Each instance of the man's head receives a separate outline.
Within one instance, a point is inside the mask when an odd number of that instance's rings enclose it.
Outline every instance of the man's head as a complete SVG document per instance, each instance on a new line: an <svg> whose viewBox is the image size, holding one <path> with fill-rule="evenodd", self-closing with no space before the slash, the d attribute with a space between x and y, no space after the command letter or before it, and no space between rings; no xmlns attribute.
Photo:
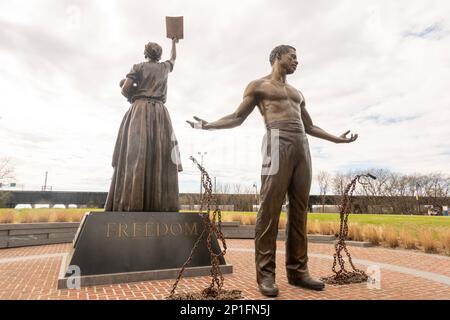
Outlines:
<svg viewBox="0 0 450 320"><path fill-rule="evenodd" d="M287 45L279 45L272 50L270 54L269 60L272 66L276 63L280 63L282 67L286 69L286 74L292 74L295 70L298 64L296 50L294 47Z"/></svg>
<svg viewBox="0 0 450 320"><path fill-rule="evenodd" d="M162 49L161 46L156 43L150 42L145 46L144 54L145 58L155 61L159 61L161 58L162 53Z"/></svg>

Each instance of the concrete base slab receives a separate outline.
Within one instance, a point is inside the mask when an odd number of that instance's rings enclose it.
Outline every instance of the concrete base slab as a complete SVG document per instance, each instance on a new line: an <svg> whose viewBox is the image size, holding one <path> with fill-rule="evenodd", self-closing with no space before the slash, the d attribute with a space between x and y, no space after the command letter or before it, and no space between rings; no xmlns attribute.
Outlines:
<svg viewBox="0 0 450 320"><path fill-rule="evenodd" d="M324 235L314 234L310 234L306 237L308 237L308 241L314 243L327 243L336 240L336 237L333 235Z"/></svg>
<svg viewBox="0 0 450 320"><path fill-rule="evenodd" d="M362 247L371 247L374 245L370 242L362 241L354 241L346 240L345 242L347 246Z"/></svg>
<svg viewBox="0 0 450 320"><path fill-rule="evenodd" d="M108 285L121 283L125 283L147 281L169 279L176 279L180 271L180 267L175 269L156 270L124 273L106 274L86 276L80 276L79 281L80 287L84 287L100 285ZM209 276L211 268L210 266L202 266L200 267L196 267L186 268L183 274L183 278L190 277ZM72 286L77 282L75 277L64 277L63 275L67 269L62 267L62 271L60 273L60 277L58 280L58 289L76 289ZM221 265L220 267L222 274L230 274L234 271L232 265Z"/></svg>

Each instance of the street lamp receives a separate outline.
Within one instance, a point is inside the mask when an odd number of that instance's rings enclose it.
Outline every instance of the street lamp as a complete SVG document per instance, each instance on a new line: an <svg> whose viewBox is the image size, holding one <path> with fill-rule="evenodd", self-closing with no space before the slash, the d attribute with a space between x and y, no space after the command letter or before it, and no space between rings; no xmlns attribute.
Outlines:
<svg viewBox="0 0 450 320"><path fill-rule="evenodd" d="M416 188L415 192L416 194L417 208L417 212L419 216L420 214L420 208L419 193L420 184L418 183L416 183Z"/></svg>
<svg viewBox="0 0 450 320"><path fill-rule="evenodd" d="M201 158L201 165L203 168L203 159L204 155L208 154L206 153L208 152L198 152L198 154ZM202 196L202 176L200 176L200 199Z"/></svg>
<svg viewBox="0 0 450 320"><path fill-rule="evenodd" d="M258 191L256 183L254 183L253 186L255 189L255 195L256 205L257 207L259 203L258 202Z"/></svg>

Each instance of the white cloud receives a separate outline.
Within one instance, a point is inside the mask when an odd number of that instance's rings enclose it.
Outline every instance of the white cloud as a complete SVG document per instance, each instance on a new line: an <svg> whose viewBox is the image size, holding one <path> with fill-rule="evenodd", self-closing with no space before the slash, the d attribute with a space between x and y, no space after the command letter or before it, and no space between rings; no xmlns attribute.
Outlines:
<svg viewBox="0 0 450 320"><path fill-rule="evenodd" d="M450 5L447 1L289 1L236 1L222 2L200 1L40 1L30 6L26 0L0 4L0 85L2 92L0 115L0 155L15 158L17 179L28 187L40 187L45 171L49 171L49 184L58 189L108 190L112 170L110 164L118 127L128 105L119 92L118 83L134 62L142 61L143 45L149 41L160 42L164 50L163 58L168 56L171 42L165 38L164 16L184 15L186 39L180 41L175 71L170 75L167 105L180 145L185 172L180 175L181 191L197 191L198 171L187 158L206 150L205 166L221 182L231 182L249 185L259 181L260 147L264 129L262 118L256 110L240 128L225 131L205 132L191 129L184 121L196 115L211 121L231 112L238 106L247 82L270 73L268 55L273 47L281 43L295 45L300 55L300 69L287 80L302 91L306 98L308 109L316 124L336 135L350 129L360 134L359 141L350 145L336 145L313 138L309 139L312 150L314 172L352 167L388 167L401 172L450 171L449 110L450 99L447 93L450 80L450 45L448 16Z"/></svg>

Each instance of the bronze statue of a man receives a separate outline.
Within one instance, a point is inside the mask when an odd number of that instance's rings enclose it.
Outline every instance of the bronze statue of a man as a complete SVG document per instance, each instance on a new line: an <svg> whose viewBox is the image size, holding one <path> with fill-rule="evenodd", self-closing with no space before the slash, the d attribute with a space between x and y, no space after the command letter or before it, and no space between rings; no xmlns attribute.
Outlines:
<svg viewBox="0 0 450 320"><path fill-rule="evenodd" d="M114 171L105 206L105 211L173 212L179 210L178 179L178 171L182 171L177 143L168 111L164 104L166 102L168 74L172 71L175 63L177 39L172 39L171 59L161 63L162 47L152 41L145 46L144 54L147 61L133 65L125 80L121 81L122 93L132 104L122 120L115 146L112 163Z"/></svg>
<svg viewBox="0 0 450 320"><path fill-rule="evenodd" d="M195 122L187 121L192 127L208 130L232 128L241 125L256 106L262 115L267 129L267 147L274 148L271 135L277 131L278 141L277 152L273 152L263 160L261 195L261 204L257 217L255 235L255 256L257 280L261 293L267 296L278 296L278 288L275 282L275 257L279 218L283 201L288 194L288 222L286 228L286 266L288 281L293 285L315 290L323 290L324 283L311 277L307 265L307 212L309 195L312 177L310 152L306 134L337 143L349 143L357 140L357 133L348 137L350 130L339 136L333 135L314 125L305 107L305 100L302 93L287 83L286 76L295 72L298 62L295 47L280 45L273 49L269 59L272 66L272 72L266 76L251 82L245 90L243 100L236 111L212 123L194 116ZM275 170L266 170L265 165L274 166L277 161ZM272 159L274 154L279 159Z"/></svg>

